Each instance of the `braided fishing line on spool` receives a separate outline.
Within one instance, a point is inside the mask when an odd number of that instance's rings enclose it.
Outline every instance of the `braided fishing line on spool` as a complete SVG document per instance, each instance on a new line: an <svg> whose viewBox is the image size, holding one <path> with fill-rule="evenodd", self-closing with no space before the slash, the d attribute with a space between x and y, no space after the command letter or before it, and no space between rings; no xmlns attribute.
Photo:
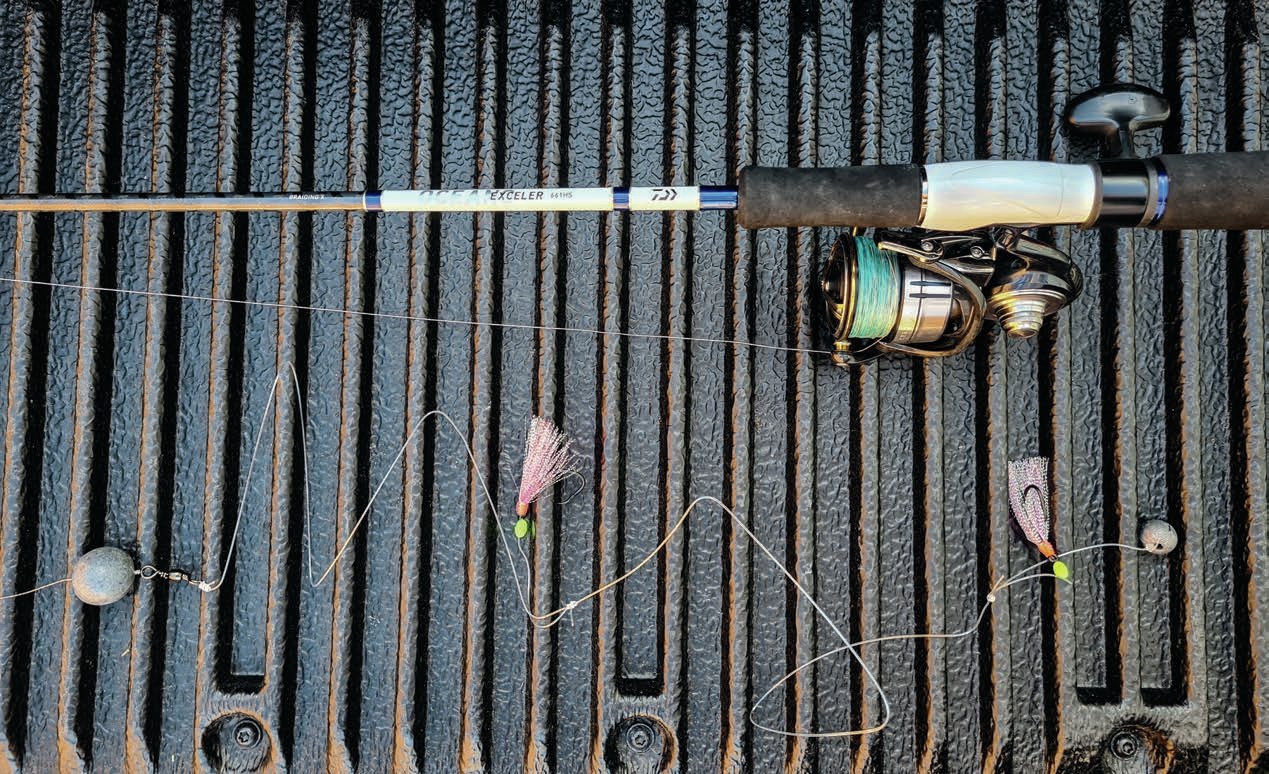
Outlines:
<svg viewBox="0 0 1269 774"><path fill-rule="evenodd" d="M878 248L874 240L868 237L854 236L855 250L854 314L849 334L851 338L874 339L886 336L894 326L899 310L899 271L897 258L889 252Z"/></svg>

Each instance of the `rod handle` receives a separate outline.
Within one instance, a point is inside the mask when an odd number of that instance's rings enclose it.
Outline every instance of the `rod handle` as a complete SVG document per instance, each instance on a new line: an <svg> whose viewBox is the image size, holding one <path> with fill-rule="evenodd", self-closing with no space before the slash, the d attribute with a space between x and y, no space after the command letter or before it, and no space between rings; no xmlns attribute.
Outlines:
<svg viewBox="0 0 1269 774"><path fill-rule="evenodd" d="M1164 155L1156 158L1166 174L1167 188L1165 207L1162 215L1153 227L1157 229L1220 229L1241 230L1269 228L1269 151Z"/></svg>
<svg viewBox="0 0 1269 774"><path fill-rule="evenodd" d="M738 221L744 228L841 226L894 227L916 226L921 215L922 180L920 167L913 165L885 165L832 168L787 168L749 167L740 171Z"/></svg>

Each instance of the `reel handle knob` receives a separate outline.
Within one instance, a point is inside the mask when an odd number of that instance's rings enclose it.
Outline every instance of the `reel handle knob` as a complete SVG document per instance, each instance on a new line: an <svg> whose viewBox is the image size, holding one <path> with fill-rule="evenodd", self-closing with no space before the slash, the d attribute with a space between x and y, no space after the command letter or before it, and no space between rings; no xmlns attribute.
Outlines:
<svg viewBox="0 0 1269 774"><path fill-rule="evenodd" d="M1135 158L1135 132L1160 126L1170 117L1170 105L1164 96L1155 90L1137 84L1112 84L1081 93L1070 102L1065 113L1065 121L1072 132L1102 139L1107 156L1117 156L1121 158Z"/></svg>

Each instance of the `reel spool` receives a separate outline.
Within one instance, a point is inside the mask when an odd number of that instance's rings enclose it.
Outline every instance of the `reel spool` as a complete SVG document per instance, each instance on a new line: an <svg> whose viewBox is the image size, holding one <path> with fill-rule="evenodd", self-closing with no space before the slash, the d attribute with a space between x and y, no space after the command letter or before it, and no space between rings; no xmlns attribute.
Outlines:
<svg viewBox="0 0 1269 774"><path fill-rule="evenodd" d="M960 232L939 232L916 229L900 231L878 230L873 237L852 234L839 237L821 274L821 289L834 342L835 360L842 365L865 362L888 352L925 357L945 357L961 353L973 342L985 320L997 320L1009 335L1026 339L1039 331L1044 318L1070 303L1083 288L1080 273L1064 252L1007 228Z"/></svg>

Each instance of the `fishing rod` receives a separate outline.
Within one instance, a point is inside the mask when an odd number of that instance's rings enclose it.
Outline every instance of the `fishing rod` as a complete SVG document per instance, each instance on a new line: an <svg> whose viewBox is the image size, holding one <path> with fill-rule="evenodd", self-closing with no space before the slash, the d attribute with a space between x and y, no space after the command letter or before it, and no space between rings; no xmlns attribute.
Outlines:
<svg viewBox="0 0 1269 774"><path fill-rule="evenodd" d="M321 211L441 213L450 212L678 212L733 211L744 228L846 227L852 230L837 239L819 279L833 346L832 356L840 365L864 362L886 353L938 358L958 354L972 343L985 321L997 321L1008 335L1024 338L1039 332L1044 320L1072 302L1082 290L1081 272L1065 252L1024 232L1037 227L1067 225L1085 228L1123 227L1163 229L1257 229L1269 227L1269 152L1175 154L1140 159L1135 154L1135 132L1163 125L1171 111L1166 99L1152 88L1118 83L1081 94L1067 107L1065 123L1071 132L1100 139L1108 156L1090 163L994 160L833 168L745 168L737 186L679 186L366 191L356 192L37 194L0 194L0 212L194 212Z"/></svg>

